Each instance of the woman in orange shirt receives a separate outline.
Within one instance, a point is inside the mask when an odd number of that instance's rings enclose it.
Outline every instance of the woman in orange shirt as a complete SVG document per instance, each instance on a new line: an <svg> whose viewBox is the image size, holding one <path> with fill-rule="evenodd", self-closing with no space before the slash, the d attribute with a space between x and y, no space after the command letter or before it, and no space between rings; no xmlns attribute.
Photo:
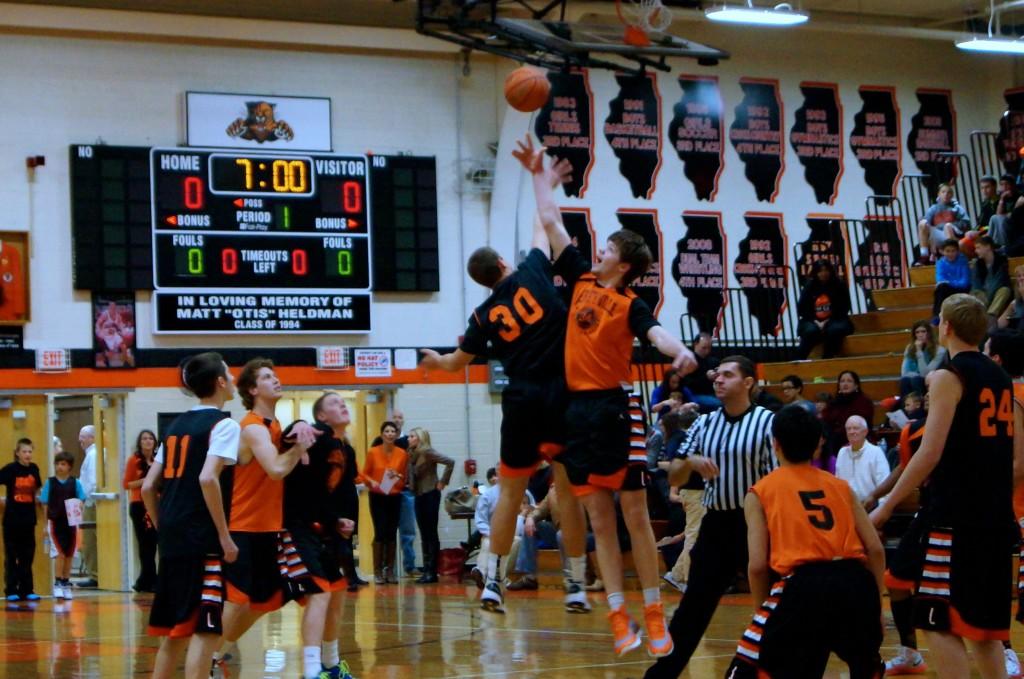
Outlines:
<svg viewBox="0 0 1024 679"><path fill-rule="evenodd" d="M369 501L375 536L373 544L375 577L375 584L398 583L398 578L395 570L396 540L401 504L401 493L407 480L409 459L406 451L394 444L400 431L395 423L386 420L380 428L382 443L369 449L360 479L370 488Z"/></svg>
<svg viewBox="0 0 1024 679"><path fill-rule="evenodd" d="M132 588L137 592L153 592L156 581L156 565L157 533L146 511L141 494L141 487L152 463L156 449L156 436L152 431L144 429L138 435L134 452L126 464L123 481L123 488L130 491L129 512L137 542L141 567L139 575Z"/></svg>

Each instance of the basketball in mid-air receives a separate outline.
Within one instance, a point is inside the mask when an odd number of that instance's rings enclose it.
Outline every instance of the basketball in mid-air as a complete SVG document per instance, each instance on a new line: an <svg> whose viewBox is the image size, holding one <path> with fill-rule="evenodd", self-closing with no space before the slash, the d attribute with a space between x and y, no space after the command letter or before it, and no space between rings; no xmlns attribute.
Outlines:
<svg viewBox="0 0 1024 679"><path fill-rule="evenodd" d="M520 112L532 112L543 106L547 102L551 88L545 72L541 69L531 66L525 65L511 72L506 78L504 86L504 94L508 104Z"/></svg>

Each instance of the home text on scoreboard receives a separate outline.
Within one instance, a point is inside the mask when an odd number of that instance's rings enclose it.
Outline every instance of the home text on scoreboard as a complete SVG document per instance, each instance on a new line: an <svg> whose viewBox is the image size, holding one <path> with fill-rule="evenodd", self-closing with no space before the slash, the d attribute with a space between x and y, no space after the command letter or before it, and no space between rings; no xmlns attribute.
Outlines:
<svg viewBox="0 0 1024 679"><path fill-rule="evenodd" d="M281 333L366 332L370 331L371 223L368 158L364 156L279 154L184 148L153 148L150 155L156 329L157 333Z"/></svg>

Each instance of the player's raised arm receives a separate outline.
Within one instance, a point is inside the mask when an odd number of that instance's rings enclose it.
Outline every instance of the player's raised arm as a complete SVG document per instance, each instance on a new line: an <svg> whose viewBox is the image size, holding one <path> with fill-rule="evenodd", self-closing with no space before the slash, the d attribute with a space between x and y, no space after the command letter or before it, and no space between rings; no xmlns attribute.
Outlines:
<svg viewBox="0 0 1024 679"><path fill-rule="evenodd" d="M266 427L259 425L249 425L241 432L242 448L248 448L270 478L274 480L283 479L298 463L312 441L301 439L297 440L293 446L280 455L270 436L270 432Z"/></svg>
<svg viewBox="0 0 1024 679"><path fill-rule="evenodd" d="M887 502L873 511L871 515L872 521L877 528L883 525L891 516L893 509L926 480L941 458L958 403L963 393L963 389L960 379L951 371L943 369L933 373L929 389L930 403L923 439L918 452L913 456L890 494Z"/></svg>
<svg viewBox="0 0 1024 679"><path fill-rule="evenodd" d="M673 358L672 367L682 376L694 371L697 365L694 355L682 342L671 335L663 326L658 325L650 328L647 333L647 338L658 351L665 355Z"/></svg>
<svg viewBox="0 0 1024 679"><path fill-rule="evenodd" d="M431 349L424 348L419 350L422 355L420 366L427 369L434 370L438 369L450 372L455 372L463 369L470 364L476 355L465 352L458 348L454 351L449 353L443 354Z"/></svg>
<svg viewBox="0 0 1024 679"><path fill-rule="evenodd" d="M534 147L532 139L528 134L524 141L517 142L518 148L512 153L532 176L537 207L537 214L550 242L553 257L557 259L565 248L571 243L571 239L562 222L560 211L554 198L553 188L571 179L571 165L565 160L560 160L546 166L544 159L544 149Z"/></svg>

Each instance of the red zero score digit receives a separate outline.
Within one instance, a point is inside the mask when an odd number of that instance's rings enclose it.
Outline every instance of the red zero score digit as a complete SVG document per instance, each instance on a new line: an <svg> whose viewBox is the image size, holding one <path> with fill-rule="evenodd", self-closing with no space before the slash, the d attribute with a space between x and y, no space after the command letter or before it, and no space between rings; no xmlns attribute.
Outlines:
<svg viewBox="0 0 1024 679"><path fill-rule="evenodd" d="M203 209L204 203L204 187L202 179L194 176L184 178L183 185L184 203L187 209L198 210Z"/></svg>
<svg viewBox="0 0 1024 679"><path fill-rule="evenodd" d="M307 274L308 267L307 264L307 254L305 250L300 249L292 250L292 270L295 275L303 276Z"/></svg>
<svg viewBox="0 0 1024 679"><path fill-rule="evenodd" d="M351 213L359 213L362 209L362 188L360 183L355 181L347 181L342 184L342 204L345 211Z"/></svg>
<svg viewBox="0 0 1024 679"><path fill-rule="evenodd" d="M221 258L222 260L222 270L225 275L233 275L237 274L238 268L238 255L237 250L230 248L225 248L222 252Z"/></svg>

